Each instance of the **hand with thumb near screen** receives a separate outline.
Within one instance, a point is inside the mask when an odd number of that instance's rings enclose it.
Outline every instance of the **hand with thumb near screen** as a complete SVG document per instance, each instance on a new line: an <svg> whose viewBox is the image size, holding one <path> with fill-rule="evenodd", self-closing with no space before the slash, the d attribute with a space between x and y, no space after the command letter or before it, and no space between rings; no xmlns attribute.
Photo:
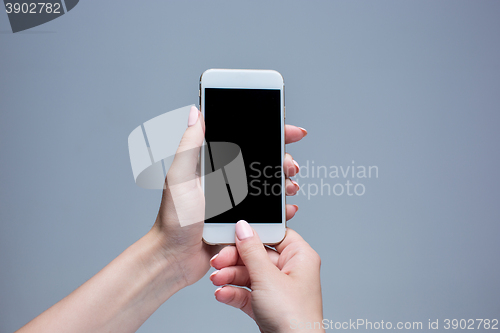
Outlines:
<svg viewBox="0 0 500 333"><path fill-rule="evenodd" d="M42 313L20 329L18 333L45 332L134 332L166 301L177 292L201 279L210 268L209 259L212 255L220 250L221 246L210 246L202 242L204 211L204 195L198 174L199 151L204 139L205 130L203 116L196 107L191 107L186 129L166 178L161 204L156 220L151 230L124 251L94 276L63 299ZM295 195L299 187L291 179L300 169L289 153L284 156L283 167L286 178L285 185L286 195ZM269 318L265 317L266 308L258 306L265 303L256 293L253 310L258 321L264 327L273 327ZM299 142L308 133L304 129L290 125L285 125L285 143ZM237 243L240 249L250 249L259 237L244 239L242 232ZM294 205L286 205L286 220L291 219L297 211L298 207ZM278 248L279 253L289 239L291 232ZM224 290L217 295L229 297L230 289ZM269 286L258 283L259 279L254 280L252 287ZM277 253L270 253L275 258L282 256ZM250 267L252 259L244 262ZM277 301L271 299L269 303L275 305ZM230 254L229 250L222 250L222 253ZM249 311L253 308L243 307ZM242 252L250 254L250 250ZM265 292L261 297L267 297Z"/></svg>
<svg viewBox="0 0 500 333"><path fill-rule="evenodd" d="M215 291L215 296L218 301L240 309L254 319L262 332L314 331L325 331L321 328L322 316L322 301L320 279L320 257L298 233L288 228L284 240L273 249L264 246L255 230L245 221L239 221L236 225L235 246L229 246L224 248L215 256L211 260L211 265L218 270L209 277L215 286L222 286Z"/></svg>

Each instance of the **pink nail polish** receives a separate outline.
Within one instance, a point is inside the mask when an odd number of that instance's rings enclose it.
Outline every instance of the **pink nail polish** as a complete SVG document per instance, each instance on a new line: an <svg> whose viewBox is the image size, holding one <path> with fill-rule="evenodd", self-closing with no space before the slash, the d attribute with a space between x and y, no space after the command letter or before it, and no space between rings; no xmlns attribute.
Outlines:
<svg viewBox="0 0 500 333"><path fill-rule="evenodd" d="M253 231L249 224L245 221L241 220L237 222L235 227L236 235L237 236L239 240L244 240L252 237L253 235Z"/></svg>
<svg viewBox="0 0 500 333"><path fill-rule="evenodd" d="M297 188L297 190L301 188L300 187L298 183L291 179L290 180Z"/></svg>
<svg viewBox="0 0 500 333"><path fill-rule="evenodd" d="M193 126L197 121L199 117L200 112L198 110L195 106L192 106L190 110L190 112L188 120L188 127Z"/></svg>
<svg viewBox="0 0 500 333"><path fill-rule="evenodd" d="M214 259L215 260L219 254L215 254L210 260L210 265L213 267L212 263Z"/></svg>
<svg viewBox="0 0 500 333"><path fill-rule="evenodd" d="M307 136L308 133L306 129L301 127L298 128L301 129L302 133L303 131L304 137Z"/></svg>
<svg viewBox="0 0 500 333"><path fill-rule="evenodd" d="M300 167L298 163L294 160L293 161L293 162L296 167L296 172L298 173L300 169Z"/></svg>

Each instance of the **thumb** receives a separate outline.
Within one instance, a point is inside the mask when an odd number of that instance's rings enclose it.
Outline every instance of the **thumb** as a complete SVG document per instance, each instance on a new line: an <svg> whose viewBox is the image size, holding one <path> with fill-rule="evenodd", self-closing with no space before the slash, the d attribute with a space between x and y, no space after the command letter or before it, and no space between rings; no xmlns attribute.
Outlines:
<svg viewBox="0 0 500 333"><path fill-rule="evenodd" d="M255 230L244 220L241 220L236 223L235 229L236 235L235 240L239 255L248 270L251 282L261 281L269 278L269 273L278 269L271 261L264 246Z"/></svg>
<svg viewBox="0 0 500 333"><path fill-rule="evenodd" d="M169 170L170 176L169 178L176 179L176 183L188 180L193 178L196 172L197 168L199 152L204 140L204 126L200 111L194 106L192 106L189 114L188 123L188 127L184 133L171 166Z"/></svg>

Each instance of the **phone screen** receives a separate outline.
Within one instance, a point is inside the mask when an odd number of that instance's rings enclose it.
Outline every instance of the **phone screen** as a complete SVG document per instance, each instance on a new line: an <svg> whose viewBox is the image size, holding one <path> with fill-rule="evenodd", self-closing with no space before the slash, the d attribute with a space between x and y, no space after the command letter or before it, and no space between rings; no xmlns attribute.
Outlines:
<svg viewBox="0 0 500 333"><path fill-rule="evenodd" d="M248 193L244 200L235 206L232 200L233 208L205 220L205 223L235 223L240 220L245 220L250 223L282 223L281 150L281 93L279 89L247 89L205 88L205 123L206 127L205 138L210 151L211 143L220 142L235 143L240 148L244 163L248 187ZM205 154L205 173L212 171L211 159L213 154ZM217 195L215 190L205 183L205 196ZM231 183L225 185L231 198Z"/></svg>

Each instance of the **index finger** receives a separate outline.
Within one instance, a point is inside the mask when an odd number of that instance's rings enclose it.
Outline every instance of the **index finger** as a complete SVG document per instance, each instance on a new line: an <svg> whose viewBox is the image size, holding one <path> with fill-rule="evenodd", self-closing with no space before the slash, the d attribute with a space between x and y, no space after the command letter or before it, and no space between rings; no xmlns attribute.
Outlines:
<svg viewBox="0 0 500 333"><path fill-rule="evenodd" d="M210 262L211 266L219 270L226 267L233 266L240 266L244 265L243 261L242 261L236 248L237 247L233 245L229 245L220 250L217 256L213 257ZM274 250L266 246L266 250L271 261L276 267L278 263L279 254Z"/></svg>
<svg viewBox="0 0 500 333"><path fill-rule="evenodd" d="M285 124L285 143L287 144L299 141L307 135L307 131L303 128L287 124L286 126Z"/></svg>
<svg viewBox="0 0 500 333"><path fill-rule="evenodd" d="M275 248L278 253L282 253L283 250L288 246L295 243L302 242L306 243L304 239L296 232L292 229L288 228L287 227L285 236L283 240L280 244L276 245Z"/></svg>

